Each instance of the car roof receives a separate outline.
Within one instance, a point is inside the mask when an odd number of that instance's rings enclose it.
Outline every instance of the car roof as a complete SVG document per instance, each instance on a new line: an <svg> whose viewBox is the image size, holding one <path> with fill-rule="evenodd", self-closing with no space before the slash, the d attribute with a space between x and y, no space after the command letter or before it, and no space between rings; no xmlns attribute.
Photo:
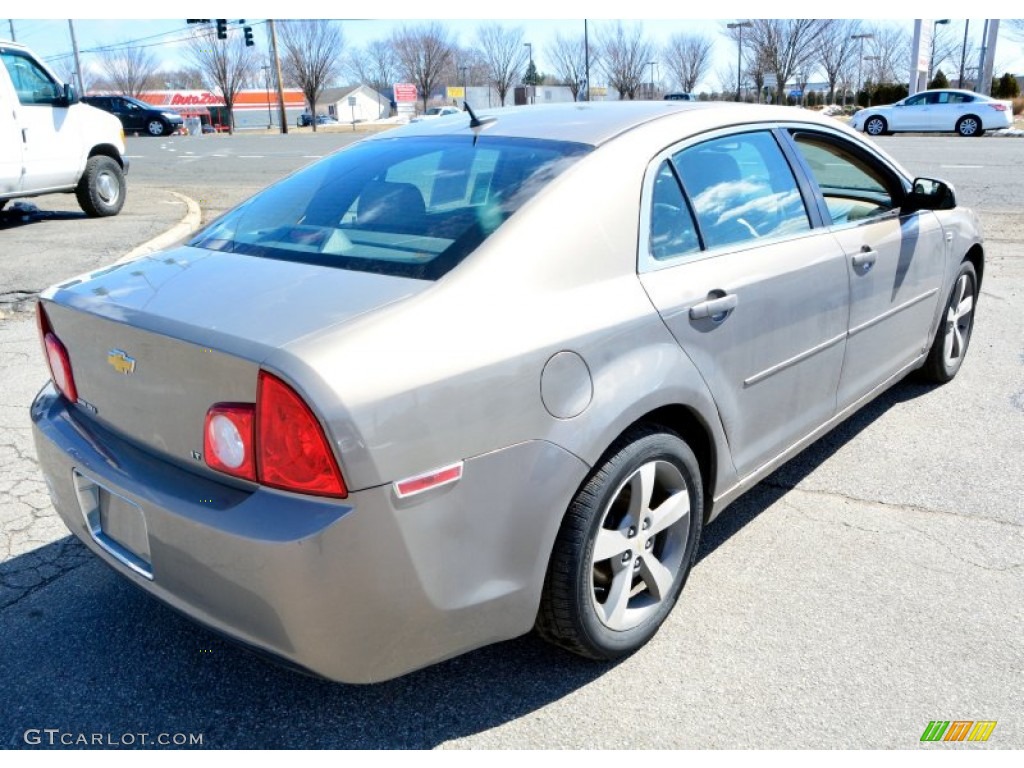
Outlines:
<svg viewBox="0 0 1024 768"><path fill-rule="evenodd" d="M834 127L840 124L833 118L819 115L813 111L793 107L741 104L733 102L699 102L664 100L616 102L588 102L544 104L475 111L480 118L495 118L480 129L485 135L566 141L598 146L624 133L661 119L676 117L682 122L680 136L742 123L781 122L812 122ZM378 137L458 135L470 133L469 114L413 123Z"/></svg>

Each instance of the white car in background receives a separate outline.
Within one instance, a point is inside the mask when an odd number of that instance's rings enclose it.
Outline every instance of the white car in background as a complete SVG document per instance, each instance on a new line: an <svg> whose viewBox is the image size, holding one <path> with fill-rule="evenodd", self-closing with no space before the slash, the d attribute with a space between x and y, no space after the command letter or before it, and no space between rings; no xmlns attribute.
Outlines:
<svg viewBox="0 0 1024 768"><path fill-rule="evenodd" d="M413 117L410 122L418 122L435 119L441 117L459 114L462 110L457 107L451 106L442 106L440 107L432 107L426 110L423 114Z"/></svg>
<svg viewBox="0 0 1024 768"><path fill-rule="evenodd" d="M955 132L963 136L981 136L985 131L1010 128L1013 123L1012 102L997 100L985 95L964 90L948 89L938 89L919 92L891 105L869 107L856 113L851 122L852 128L876 136L899 132Z"/></svg>

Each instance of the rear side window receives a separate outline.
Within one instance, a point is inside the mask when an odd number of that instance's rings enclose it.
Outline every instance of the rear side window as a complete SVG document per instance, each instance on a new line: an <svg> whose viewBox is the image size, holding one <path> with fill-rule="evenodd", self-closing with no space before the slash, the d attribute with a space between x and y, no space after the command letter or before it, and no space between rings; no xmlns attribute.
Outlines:
<svg viewBox="0 0 1024 768"><path fill-rule="evenodd" d="M668 161L663 161L655 178L651 201L650 233L648 241L649 253L655 261L661 261L701 250L696 230L696 226L677 179Z"/></svg>
<svg viewBox="0 0 1024 768"><path fill-rule="evenodd" d="M459 263L548 182L592 149L588 146L574 143L481 136L410 137L367 141L354 145L273 185L198 234L189 244L198 247L422 279L437 279Z"/></svg>
<svg viewBox="0 0 1024 768"><path fill-rule="evenodd" d="M810 229L810 221L793 173L773 136L767 132L753 132L715 139L690 147L676 154L673 159L695 212L705 246L711 248L794 234Z"/></svg>

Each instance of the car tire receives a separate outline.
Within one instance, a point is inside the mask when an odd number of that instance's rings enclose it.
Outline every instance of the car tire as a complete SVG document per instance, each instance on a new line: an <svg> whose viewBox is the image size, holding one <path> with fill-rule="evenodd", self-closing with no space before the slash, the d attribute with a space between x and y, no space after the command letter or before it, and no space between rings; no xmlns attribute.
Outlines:
<svg viewBox="0 0 1024 768"><path fill-rule="evenodd" d="M86 214L92 217L115 216L121 209L124 202L126 187L123 170L117 161L107 155L97 155L90 158L76 189L76 196L80 206Z"/></svg>
<svg viewBox="0 0 1024 768"><path fill-rule="evenodd" d="M865 121L864 132L872 136L881 136L886 134L888 129L886 120L879 116L872 116Z"/></svg>
<svg viewBox="0 0 1024 768"><path fill-rule="evenodd" d="M169 125L163 121L158 119L153 119L148 122L146 126L146 131L148 135L156 137L162 136L169 132Z"/></svg>
<svg viewBox="0 0 1024 768"><path fill-rule="evenodd" d="M943 384L953 379L961 367L968 348L973 327L975 309L978 296L978 283L975 269L971 262L965 260L960 267L941 317L934 341L924 364L920 370L921 378L932 383Z"/></svg>
<svg viewBox="0 0 1024 768"><path fill-rule="evenodd" d="M559 529L546 575L536 627L541 637L576 654L598 660L617 659L633 653L652 638L674 606L695 560L703 521L703 490L699 465L692 450L677 434L655 425L640 425L620 437L604 455L574 498Z"/></svg>
<svg viewBox="0 0 1024 768"><path fill-rule="evenodd" d="M981 136L984 132L980 119L973 115L968 115L961 118L956 125L956 131L960 136L967 137L972 137Z"/></svg>

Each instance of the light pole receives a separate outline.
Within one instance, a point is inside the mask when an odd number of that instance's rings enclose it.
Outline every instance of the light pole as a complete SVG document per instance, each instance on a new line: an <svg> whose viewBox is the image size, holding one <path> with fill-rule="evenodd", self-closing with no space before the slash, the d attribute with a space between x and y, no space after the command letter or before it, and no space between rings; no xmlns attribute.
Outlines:
<svg viewBox="0 0 1024 768"><path fill-rule="evenodd" d="M529 54L529 64L527 74L531 82L526 84L527 86L527 94L531 104L534 103L532 92L533 82L535 79L532 50L532 43L528 42L523 45L528 48Z"/></svg>
<svg viewBox="0 0 1024 768"><path fill-rule="evenodd" d="M863 56L863 61L867 61L876 62L881 60L881 56L873 55L864 57ZM870 107L871 105L871 96L869 91L867 98L867 106Z"/></svg>
<svg viewBox="0 0 1024 768"><path fill-rule="evenodd" d="M653 101L654 97L655 69L656 61L650 61L646 63L651 67L650 95L650 99Z"/></svg>
<svg viewBox="0 0 1024 768"><path fill-rule="evenodd" d="M737 76L737 89L735 101L741 101L742 79L742 50L743 28L753 26L750 21L743 22L727 23L727 29L738 29L738 53Z"/></svg>
<svg viewBox="0 0 1024 768"><path fill-rule="evenodd" d="M585 93L586 97L586 101L590 102L590 66L589 45L588 24L588 20L584 18L584 27L585 69L586 89Z"/></svg>
<svg viewBox="0 0 1024 768"><path fill-rule="evenodd" d="M942 25L948 25L951 20L949 19L940 19L933 22L933 30L931 42L931 49L929 63L928 77L925 85L929 88L928 84L933 77L935 46L935 42L937 26Z"/></svg>
<svg viewBox="0 0 1024 768"><path fill-rule="evenodd" d="M854 96L854 104L856 108L862 83L862 69L864 57L863 54L864 39L874 39L873 33L864 33L862 34L855 34L850 36L850 40L859 40L858 74L857 81L857 85Z"/></svg>

